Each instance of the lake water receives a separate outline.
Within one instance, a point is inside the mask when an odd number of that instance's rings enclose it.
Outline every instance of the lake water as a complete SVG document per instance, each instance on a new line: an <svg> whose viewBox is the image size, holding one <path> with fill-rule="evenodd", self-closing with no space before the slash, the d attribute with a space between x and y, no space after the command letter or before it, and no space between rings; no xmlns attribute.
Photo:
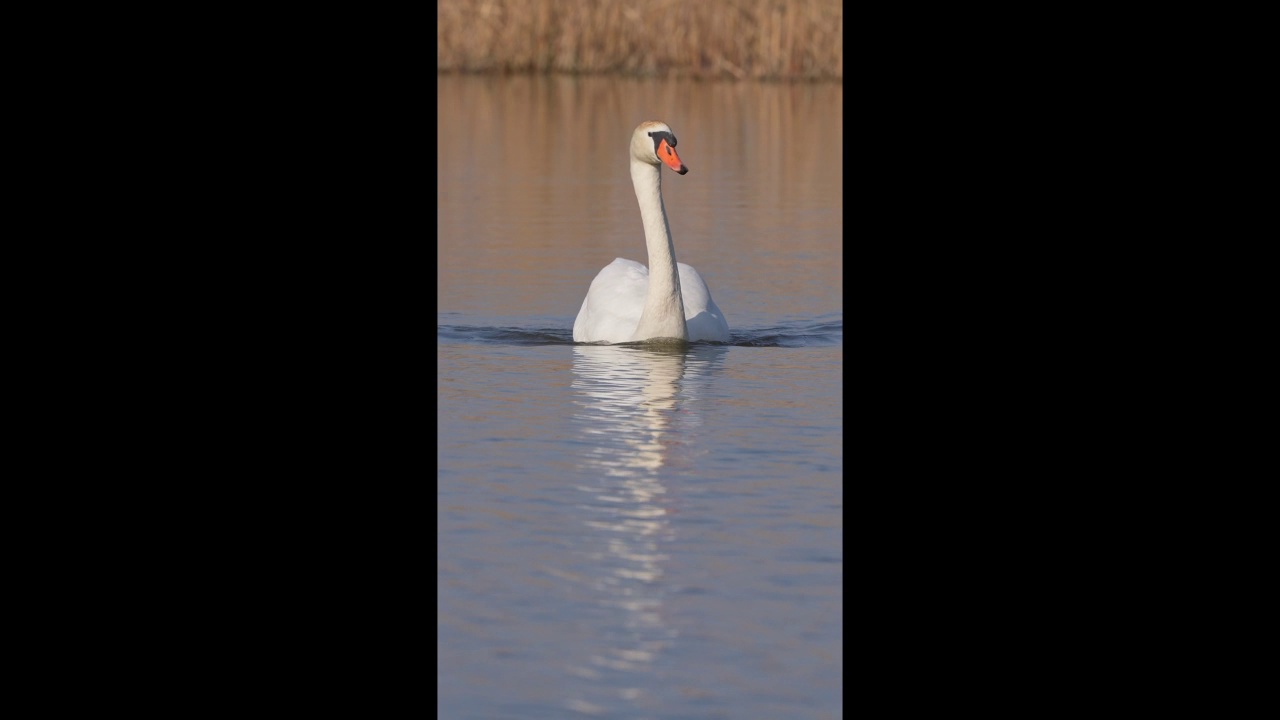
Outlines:
<svg viewBox="0 0 1280 720"><path fill-rule="evenodd" d="M842 363L842 86L573 78L439 77L438 184L438 712L445 719L635 718L765 720L842 717ZM638 122L657 119L672 126L688 175L664 172L662 187L677 258L698 268L731 327L731 342L670 346L574 344L572 324L594 275L617 256L647 263L644 236L628 169L628 142Z"/></svg>

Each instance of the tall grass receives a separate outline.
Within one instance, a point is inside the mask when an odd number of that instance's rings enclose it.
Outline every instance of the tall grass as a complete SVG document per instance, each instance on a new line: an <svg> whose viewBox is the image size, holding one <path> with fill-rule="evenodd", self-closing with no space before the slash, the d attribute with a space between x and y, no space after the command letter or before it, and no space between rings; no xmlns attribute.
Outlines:
<svg viewBox="0 0 1280 720"><path fill-rule="evenodd" d="M840 0L438 0L438 44L437 67L439 72L554 72L753 79L842 79L842 4Z"/></svg>

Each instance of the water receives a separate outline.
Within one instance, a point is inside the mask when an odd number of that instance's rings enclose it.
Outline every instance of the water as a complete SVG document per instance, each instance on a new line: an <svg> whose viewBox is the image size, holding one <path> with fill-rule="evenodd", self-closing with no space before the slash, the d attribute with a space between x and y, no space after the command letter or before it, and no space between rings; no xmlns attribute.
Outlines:
<svg viewBox="0 0 1280 720"><path fill-rule="evenodd" d="M583 78L441 78L439 85L438 498L438 711L447 719L548 718L838 718L842 709L842 351L841 86L728 84ZM614 256L646 261L642 227L627 168L626 145L636 124L648 118L670 123L689 175L665 174L663 188L678 259L698 267L730 324L731 342L675 346L574 344L571 325L591 280Z"/></svg>

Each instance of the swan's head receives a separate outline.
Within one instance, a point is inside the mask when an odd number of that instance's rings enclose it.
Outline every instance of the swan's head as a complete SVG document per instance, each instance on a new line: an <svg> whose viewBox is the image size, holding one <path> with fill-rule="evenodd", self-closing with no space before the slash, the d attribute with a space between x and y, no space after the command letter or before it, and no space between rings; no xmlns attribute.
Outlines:
<svg viewBox="0 0 1280 720"><path fill-rule="evenodd" d="M675 149L677 142L673 133L666 123L655 121L647 121L640 124L634 132L631 144L631 155L637 160L656 166L664 164L679 174L686 174L688 169L679 158Z"/></svg>

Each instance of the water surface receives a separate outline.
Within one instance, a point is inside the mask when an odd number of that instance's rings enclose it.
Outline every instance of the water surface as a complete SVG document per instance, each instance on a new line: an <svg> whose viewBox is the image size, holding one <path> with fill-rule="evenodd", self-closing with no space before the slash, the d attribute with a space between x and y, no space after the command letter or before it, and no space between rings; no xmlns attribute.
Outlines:
<svg viewBox="0 0 1280 720"><path fill-rule="evenodd" d="M439 89L438 492L438 709L441 718L838 718L842 708L842 311L840 172L840 86L728 84L584 78L486 78L441 76ZM646 261L641 223L627 168L627 144L636 123L661 118L675 130L689 175L665 174L663 188L678 259L698 267L729 322L732 341L677 346L573 344L572 322L594 274L618 256Z"/></svg>

